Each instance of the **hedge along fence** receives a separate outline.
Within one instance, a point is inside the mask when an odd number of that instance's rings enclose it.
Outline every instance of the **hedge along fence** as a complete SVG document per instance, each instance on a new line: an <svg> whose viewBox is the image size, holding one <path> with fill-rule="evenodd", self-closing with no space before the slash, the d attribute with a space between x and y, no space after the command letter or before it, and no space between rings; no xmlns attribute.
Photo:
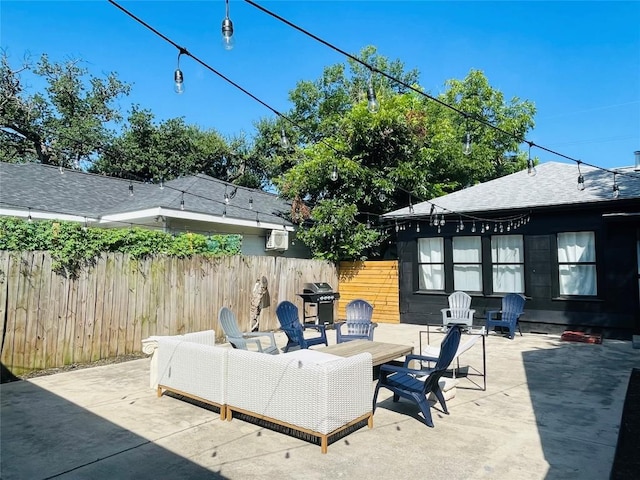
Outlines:
<svg viewBox="0 0 640 480"><path fill-rule="evenodd" d="M223 305L231 308L237 315L240 328L248 332L252 292L255 282L263 276L267 278L271 307L263 309L260 319L260 329L275 329L279 327L274 308L280 300L290 300L302 307L302 302L299 296L305 282L325 282L338 286L337 270L333 264L324 261L275 257L245 256L208 257L201 255L184 258L162 255L140 258L125 253L102 253L91 264L81 267L73 277L54 272L54 260L49 252L38 251L16 252L0 251L0 319L3 323L0 362L16 376L35 370L77 364L141 352L141 340L152 335L171 335L214 328L218 340L223 341L224 336L217 320L217 312Z"/></svg>

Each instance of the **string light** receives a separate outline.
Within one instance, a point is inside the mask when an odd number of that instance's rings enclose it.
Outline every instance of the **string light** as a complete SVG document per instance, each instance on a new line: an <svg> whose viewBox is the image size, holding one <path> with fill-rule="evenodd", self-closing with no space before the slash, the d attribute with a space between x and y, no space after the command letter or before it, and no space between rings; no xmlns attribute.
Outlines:
<svg viewBox="0 0 640 480"><path fill-rule="evenodd" d="M577 163L578 173L579 173L577 181L577 189L581 191L585 190L585 181L580 169L581 162L579 160Z"/></svg>
<svg viewBox="0 0 640 480"><path fill-rule="evenodd" d="M288 150L290 146L290 142L289 142L285 132L284 127L282 127L281 132L281 145L284 150Z"/></svg>
<svg viewBox="0 0 640 480"><path fill-rule="evenodd" d="M613 198L618 198L620 193L619 190L619 186L617 183L616 178L616 174L614 171L613 176L613 185L612 190L613 194Z"/></svg>
<svg viewBox="0 0 640 480"><path fill-rule="evenodd" d="M462 112L465 119L465 129L466 131L463 144L463 150L462 150L464 155L470 155L472 150L471 133L469 127L469 114Z"/></svg>
<svg viewBox="0 0 640 480"><path fill-rule="evenodd" d="M33 220L31 214L31 209L29 206L28 211L28 216L27 221L30 223L32 223Z"/></svg>
<svg viewBox="0 0 640 480"><path fill-rule="evenodd" d="M528 142L529 147L528 151L527 170L529 176L534 176L538 173L537 172L535 168L534 162L531 157L531 148L534 144L533 142L529 141Z"/></svg>
<svg viewBox="0 0 640 480"><path fill-rule="evenodd" d="M373 84L373 73L372 71L368 81L367 94L367 107L369 111L374 114L379 111L379 103L376 96Z"/></svg>
<svg viewBox="0 0 640 480"><path fill-rule="evenodd" d="M233 23L229 16L229 0L225 0L226 11L225 18L223 19L221 31L222 31L222 38L223 46L225 50L229 50L233 49L234 45L233 33L234 33Z"/></svg>
<svg viewBox="0 0 640 480"><path fill-rule="evenodd" d="M253 210L253 197L250 197L249 200L249 209L252 210Z"/></svg>
<svg viewBox="0 0 640 480"><path fill-rule="evenodd" d="M187 52L180 47L177 59L177 67L174 73L174 89L175 93L180 94L184 93L184 79L183 74L180 68L180 58L182 54Z"/></svg>
<svg viewBox="0 0 640 480"><path fill-rule="evenodd" d="M330 180L334 182L336 182L338 179L339 178L337 166L334 165L332 171L330 175Z"/></svg>
<svg viewBox="0 0 640 480"><path fill-rule="evenodd" d="M132 181L131 180L128 188L129 192L129 196L133 196L134 194L134 189Z"/></svg>
<svg viewBox="0 0 640 480"><path fill-rule="evenodd" d="M184 193L186 192L182 191L181 195L180 208L182 210L186 209L185 208Z"/></svg>

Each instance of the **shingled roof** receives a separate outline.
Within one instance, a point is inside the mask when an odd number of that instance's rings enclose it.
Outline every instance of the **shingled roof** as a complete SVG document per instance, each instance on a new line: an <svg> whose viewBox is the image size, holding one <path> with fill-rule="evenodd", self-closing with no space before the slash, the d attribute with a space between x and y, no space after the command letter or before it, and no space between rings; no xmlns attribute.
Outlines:
<svg viewBox="0 0 640 480"><path fill-rule="evenodd" d="M178 178L165 183L162 188L157 184L137 182L35 163L14 164L0 163L0 209L39 212L99 220L123 214L133 214L159 208L175 212L175 217L180 217L182 211L207 215L231 219L255 222L258 214L260 222L282 226L292 226L285 218L290 209L290 204L276 195L259 190L239 187L203 174ZM228 205L224 200L226 191L229 198ZM180 207L184 198L184 210Z"/></svg>
<svg viewBox="0 0 640 480"><path fill-rule="evenodd" d="M553 162L547 162L536 167L536 175L531 176L524 170L417 204L413 206L413 214L407 207L387 213L383 217L388 219L430 215L432 205L436 205L435 214L452 212L469 214L479 212L515 210L590 203L613 202L625 199L640 199L640 172L634 171L633 167L620 168L616 171L626 174L616 176L616 181L619 186L619 198L614 198L612 194L613 176L611 172L581 164L580 169L585 181L585 189L581 191L577 189L578 170L576 165Z"/></svg>

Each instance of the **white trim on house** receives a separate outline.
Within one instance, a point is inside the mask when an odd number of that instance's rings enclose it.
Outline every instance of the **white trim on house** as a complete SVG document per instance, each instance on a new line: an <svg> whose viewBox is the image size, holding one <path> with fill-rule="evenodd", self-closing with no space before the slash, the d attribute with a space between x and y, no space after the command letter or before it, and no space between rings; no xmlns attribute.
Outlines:
<svg viewBox="0 0 640 480"><path fill-rule="evenodd" d="M248 227L254 227L271 230L281 230L294 231L293 226L287 226L270 222L260 221L259 224L254 220L247 220L208 214L157 207L149 209L102 216L99 221L100 224L111 223L125 223L143 219L161 216L186 220L198 221L210 223Z"/></svg>
<svg viewBox="0 0 640 480"><path fill-rule="evenodd" d="M59 220L81 222L96 222L96 219L82 216L67 214L44 212L32 209L32 210L0 208L0 216L15 217L23 218L27 219L30 214L32 219L37 220Z"/></svg>

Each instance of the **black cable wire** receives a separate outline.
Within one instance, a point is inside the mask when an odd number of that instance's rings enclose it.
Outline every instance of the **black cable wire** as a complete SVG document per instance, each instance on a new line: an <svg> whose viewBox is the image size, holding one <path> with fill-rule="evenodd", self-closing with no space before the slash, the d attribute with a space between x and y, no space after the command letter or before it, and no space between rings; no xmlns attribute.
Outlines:
<svg viewBox="0 0 640 480"><path fill-rule="evenodd" d="M326 46L344 56L398 84L431 100L467 118L470 118L505 135L509 136L522 143L527 143L549 153L568 160L612 173L615 171L587 163L549 148L534 143L511 132L508 132L501 128L481 118L469 114L437 98L432 96L421 90L383 71L323 39L262 6L252 0L243 0L247 3L266 14ZM637 178L638 177L627 172L615 172L621 175L629 175Z"/></svg>

